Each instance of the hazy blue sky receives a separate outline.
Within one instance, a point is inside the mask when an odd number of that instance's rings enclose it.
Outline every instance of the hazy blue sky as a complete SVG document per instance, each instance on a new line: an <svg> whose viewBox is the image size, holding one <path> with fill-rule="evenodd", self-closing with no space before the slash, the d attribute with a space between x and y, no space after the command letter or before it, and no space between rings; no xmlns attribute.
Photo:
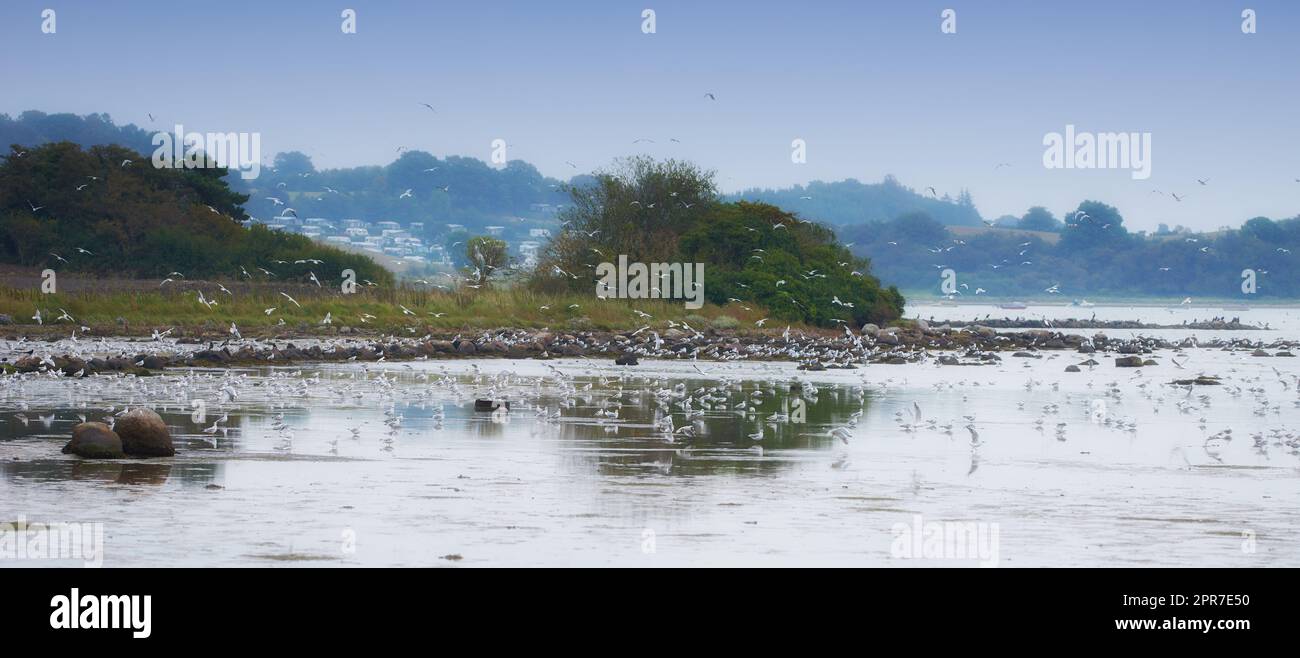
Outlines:
<svg viewBox="0 0 1300 658"><path fill-rule="evenodd" d="M281 150L304 150L322 167L388 163L399 146L487 159L495 137L510 143L509 158L531 161L546 175L568 177L570 160L586 171L633 152L687 158L716 170L724 190L847 178L876 181L890 172L915 189L970 190L981 212L989 218L1042 204L1059 213L1088 197L1117 205L1134 228L1154 228L1159 221L1207 229L1261 215L1284 217L1300 213L1300 131L1300 3L1292 1L917 1L878 2L586 1L579 2L175 1L4 0L0 13L0 112L107 112L116 120L164 130L181 121L190 131L260 131L264 157ZM1085 132L1152 132L1152 177L1135 182L1125 170L1047 170L1042 166L1043 136L1070 124ZM342 34L340 12L349 6L358 12L358 34ZM790 142L799 137L808 143L807 164L791 163ZM1241 13L1248 6L1258 13L1258 34L1243 35ZM40 33L41 10L57 10L57 35ZM958 34L941 34L941 10L956 9ZM641 34L643 8L657 11L657 34ZM1151 189L1188 195L1181 204Z"/></svg>

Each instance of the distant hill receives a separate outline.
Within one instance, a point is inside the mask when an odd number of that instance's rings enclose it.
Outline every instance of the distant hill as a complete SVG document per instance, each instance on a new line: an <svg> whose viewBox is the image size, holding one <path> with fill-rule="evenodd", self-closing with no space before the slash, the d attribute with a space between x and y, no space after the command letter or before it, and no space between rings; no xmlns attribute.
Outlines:
<svg viewBox="0 0 1300 658"><path fill-rule="evenodd" d="M772 204L798 214L803 218L835 225L847 225L889 220L910 213L924 213L942 224L952 226L982 226L982 219L969 194L963 190L955 199L945 195L937 197L929 191L917 191L902 185L893 176L887 176L881 183L869 184L852 179L835 182L814 181L805 186L799 185L781 189L752 189L728 196L727 200L745 200Z"/></svg>
<svg viewBox="0 0 1300 658"><path fill-rule="evenodd" d="M307 155L299 152L277 153L272 165L263 167L258 178L250 180L228 175L224 181L234 191L248 195L244 210L263 221L293 206L300 217L351 218L395 221L403 225L423 221L428 238L441 233L449 223L465 225L472 233L480 233L489 225L504 225L526 235L528 225L513 218L536 219L536 225L553 226L556 207L569 201L564 185L591 182L590 176L577 176L567 181L544 177L531 164L516 160L499 169L475 158L451 156L442 159L423 151L405 151L388 165L318 170ZM147 157L153 152L152 135L171 127L142 128L132 124L116 125L108 114L50 114L32 110L16 116L0 115L0 148L15 144L28 148L63 140L83 147L120 145Z"/></svg>
<svg viewBox="0 0 1300 658"><path fill-rule="evenodd" d="M839 238L851 244L854 255L869 259L877 276L905 290L941 293L946 270L955 275L956 296L969 301L978 297L1090 299L1109 297L1198 297L1282 299L1300 298L1300 278L1294 275L1300 247L1300 217L1276 220L1257 216L1236 229L1206 233L1159 234L1129 233L1118 210L1097 201L1084 201L1059 232L1001 228L948 227L920 212L886 221L836 228ZM1255 292L1245 293L1242 285L1253 282Z"/></svg>
<svg viewBox="0 0 1300 658"><path fill-rule="evenodd" d="M248 217L240 205L248 198L229 189L224 168L183 169L155 168L147 156L122 146L94 146L84 150L72 142L57 142L11 149L0 163L0 262L65 271L161 279L176 270L188 278L203 277L262 280L307 280L310 272L325 280L338 281L343 269L353 269L359 278L391 283L393 277L368 258L315 243L306 237L241 224Z"/></svg>
<svg viewBox="0 0 1300 658"><path fill-rule="evenodd" d="M0 149L15 144L31 147L53 142L67 141L87 149L91 147L114 144L124 146L142 154L148 154L153 151L152 140L153 131L146 130L131 124L120 126L115 124L108 114L91 114L83 116L67 113L49 114L31 109L22 113L16 118L0 113Z"/></svg>
<svg viewBox="0 0 1300 658"><path fill-rule="evenodd" d="M463 224L471 233L482 234L486 226L500 225L508 228L507 234L526 235L528 226L555 226L554 212L569 200L564 182L543 176L529 163L513 160L499 170L478 159L456 156L440 158L423 151L406 151L389 165L317 170L308 156L298 152L279 153L271 167L264 167L257 179L232 183L251 197L245 207L252 216L265 220L293 208L299 217L395 221L405 226L418 221L426 227L421 237L430 238L445 233L447 224Z"/></svg>

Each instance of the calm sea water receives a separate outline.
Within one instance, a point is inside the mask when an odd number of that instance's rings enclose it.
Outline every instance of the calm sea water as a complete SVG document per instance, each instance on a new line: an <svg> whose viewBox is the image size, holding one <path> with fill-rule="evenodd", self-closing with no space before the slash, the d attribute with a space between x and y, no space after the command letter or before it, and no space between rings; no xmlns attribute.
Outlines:
<svg viewBox="0 0 1300 658"><path fill-rule="evenodd" d="M1300 452L1294 447L1300 423L1297 359L1251 357L1248 352L1196 349L1158 355L1159 366L1117 370L1109 359L1075 374L1063 370L1086 357L1067 352L979 367L945 367L927 363L803 374L791 364L652 362L625 369L594 360L518 361L499 360L329 365L225 371L176 371L150 378L6 378L0 389L0 525L9 521L103 523L105 566L367 565L382 566L630 565L1137 566L1300 566ZM81 415L93 420L139 404L157 409L172 428L180 453L172 459L89 462L58 452ZM943 544L928 554L921 539L953 528L971 530L984 550ZM1179 387L1169 382L1202 373L1223 377L1222 386ZM479 397L511 399L509 414L474 412ZM0 565L67 566L78 560L0 560Z"/></svg>
<svg viewBox="0 0 1300 658"><path fill-rule="evenodd" d="M1026 309L1016 310L1003 309L993 304L961 304L954 306L931 304L909 304L905 310L905 317L914 318L972 322L986 317L1036 320L1095 319L1099 321L1139 321L1147 324L1180 325L1222 318L1228 320L1238 318L1242 323L1268 329L1224 332L1172 329L1104 330L1108 336L1119 338L1145 336L1172 339L1191 337L1203 340L1219 337L1269 341L1280 339L1300 340L1300 308L1277 306L1238 306L1229 308L1222 305L1186 305L1159 307L1132 305L1099 305L1088 307L1072 306L1064 303L1049 305L1030 303ZM1090 336L1098 330L1071 329L1064 331Z"/></svg>

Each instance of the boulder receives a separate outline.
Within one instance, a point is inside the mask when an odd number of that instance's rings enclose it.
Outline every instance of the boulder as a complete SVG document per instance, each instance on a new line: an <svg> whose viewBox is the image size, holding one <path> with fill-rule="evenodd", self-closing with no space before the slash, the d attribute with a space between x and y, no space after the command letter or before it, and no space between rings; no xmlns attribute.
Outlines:
<svg viewBox="0 0 1300 658"><path fill-rule="evenodd" d="M66 454L73 454L84 458L101 459L118 459L126 457L120 436L105 424L98 422L85 422L74 427L71 440L61 451Z"/></svg>
<svg viewBox="0 0 1300 658"><path fill-rule="evenodd" d="M1128 356L1126 357L1119 357L1115 359L1115 363L1116 367L1139 367L1143 366L1143 358L1136 356Z"/></svg>
<svg viewBox="0 0 1300 658"><path fill-rule="evenodd" d="M1082 372L1078 365L1070 365L1065 368L1065 372L1070 373L1075 373Z"/></svg>
<svg viewBox="0 0 1300 658"><path fill-rule="evenodd" d="M638 365L638 360L636 355L631 353L626 353L615 359L615 365L622 366L631 366Z"/></svg>
<svg viewBox="0 0 1300 658"><path fill-rule="evenodd" d="M42 367L43 361L38 357L28 355L21 357L14 362L14 367L20 372L28 373L37 371Z"/></svg>
<svg viewBox="0 0 1300 658"><path fill-rule="evenodd" d="M875 324L869 323L862 326L861 333L868 336L875 337L881 329Z"/></svg>
<svg viewBox="0 0 1300 658"><path fill-rule="evenodd" d="M165 456L173 456L175 452L172 438L164 422L156 412L143 408L136 408L129 411L116 422L115 431L121 439L124 451L127 455L144 457Z"/></svg>

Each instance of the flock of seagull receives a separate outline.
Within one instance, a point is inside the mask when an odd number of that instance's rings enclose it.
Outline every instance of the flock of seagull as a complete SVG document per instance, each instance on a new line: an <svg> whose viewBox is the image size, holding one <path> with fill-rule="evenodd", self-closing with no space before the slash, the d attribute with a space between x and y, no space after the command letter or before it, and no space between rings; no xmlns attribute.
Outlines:
<svg viewBox="0 0 1300 658"><path fill-rule="evenodd" d="M274 451L293 452L298 433L327 434L330 455L338 455L340 440L358 442L377 431L380 451L392 453L402 436L440 435L449 407L463 409L473 400L502 400L513 404L493 406L491 420L523 416L543 427L570 424L662 444L678 458L689 460L695 450L736 451L738 455L763 457L766 449L789 447L792 435L831 449L830 467L850 469L849 443L930 435L969 442L969 477L979 470L982 451L1015 424L1066 443L1075 428L1087 428L1083 446L1103 429L1139 439L1138 406L1149 406L1151 416L1171 415L1195 426L1204 438L1187 443L1179 430L1169 460L1184 465L1225 463L1225 454L1236 442L1249 441L1249 449L1261 459L1300 457L1300 434L1282 421L1283 405L1300 409L1300 376L1277 370L1252 372L1230 364L1218 387L1160 383L1138 371L1128 378L1090 376L1084 392L1062 392L1060 382L1045 381L1046 364L1067 354L1052 354L1042 359L1025 359L1024 395L1014 411L989 409L990 397L979 389L1014 376L1014 366L996 366L999 374L979 379L941 379L925 388L907 381L929 365L920 362L908 377L875 379L865 369L821 383L774 363L690 362L686 374L645 373L588 360L562 363L538 362L544 374L488 373L476 362L454 367L388 362L258 369L170 370L153 378L111 373L82 378L62 377L57 370L0 376L0 406L18 409L0 418L0 432L10 436L31 425L63 438L75 423L98 419L110 425L132 407L144 406L175 415L206 408L215 420L181 422L189 436L216 449L234 433L258 432L255 421L230 426L231 416L266 420L264 435L275 437ZM1212 419L1216 403L1248 408L1259 421L1243 435ZM309 411L322 408L347 410L352 421L325 430L311 425ZM833 412L818 417L826 422L801 424L796 409L818 409L819 396L829 391ZM963 409L947 419L923 412L922 401L945 410ZM420 424L407 432L403 424L412 408L422 409ZM0 350L12 356L30 343L6 342ZM883 407L865 430L860 423L873 407ZM1184 370L1195 357L1182 352ZM892 430L882 419L893 409Z"/></svg>

